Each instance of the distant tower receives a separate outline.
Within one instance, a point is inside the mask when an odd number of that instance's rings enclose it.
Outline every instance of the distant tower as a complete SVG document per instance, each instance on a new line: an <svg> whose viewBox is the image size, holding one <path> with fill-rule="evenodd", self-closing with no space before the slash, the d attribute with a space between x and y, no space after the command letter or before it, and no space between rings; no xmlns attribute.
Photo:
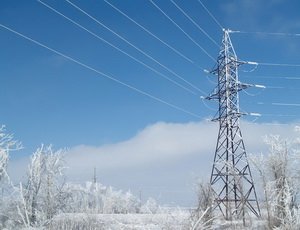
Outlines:
<svg viewBox="0 0 300 230"><path fill-rule="evenodd" d="M238 92L252 85L239 83L238 76L238 67L245 62L238 61L238 60L230 39L229 30L224 30L221 49L217 61L217 68L211 72L218 76L218 84L215 90L205 99L212 100L218 100L219 106L219 111L213 121L219 121L219 131L210 181L215 197L215 208L220 210L223 215L227 220L234 218L243 217L247 209L254 213L259 218L260 212L253 180L248 162L239 122L241 115L239 108L239 97Z"/></svg>
<svg viewBox="0 0 300 230"><path fill-rule="evenodd" d="M98 183L97 182L97 178L96 167L94 167L93 181L94 184Z"/></svg>

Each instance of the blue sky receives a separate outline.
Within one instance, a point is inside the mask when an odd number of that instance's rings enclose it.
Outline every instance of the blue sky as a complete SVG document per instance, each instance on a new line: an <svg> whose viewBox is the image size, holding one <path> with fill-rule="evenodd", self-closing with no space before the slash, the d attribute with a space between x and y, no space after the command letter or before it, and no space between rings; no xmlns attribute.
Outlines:
<svg viewBox="0 0 300 230"><path fill-rule="evenodd" d="M2 0L0 4L0 23L75 59L95 69L199 116L195 117L149 98L104 77L10 32L0 27L1 65L0 83L1 87L1 123L7 125L7 130L23 143L24 150L12 154L11 158L20 161L42 143L52 143L56 148L67 147L77 153L78 146L88 147L81 152L88 151L89 146L102 149L103 146L118 146L127 141L133 141L142 134L157 127L169 128L167 124L188 124L202 124L206 126L205 120L215 114L216 104L209 102L205 105L199 97L204 95L197 91L193 94L181 88L150 70L66 20L37 1ZM213 91L215 78L205 74L201 68L212 69L215 63L192 42L147 0L109 1L158 37L192 60L194 64L189 62L146 33L103 1L71 1L155 59L189 82L207 93ZM300 78L300 67L267 66L259 65L255 71L249 72L254 66L243 66L240 71L240 80L249 83L267 85L266 90L250 89L245 93L241 93L241 107L243 111L261 113L262 117L256 120L251 116L243 118L248 122L255 122L254 126L261 124L260 130L267 130L262 128L265 123L277 122L291 125L286 128L267 128L268 132L277 132L288 135L298 120L299 108L298 94L300 87L300 80L290 78ZM299 1L270 0L212 1L203 0L204 4L225 28L248 32L300 33ZM231 38L239 59L263 63L275 63L300 64L300 50L299 36L233 33ZM142 54L77 10L65 1L49 1L43 1L99 36L171 79L192 90L187 84ZM140 180L145 182L145 187L155 185L148 173L155 170L164 174L176 171L191 171L189 182L203 171L198 171L195 159L199 160L199 166L210 159L210 155L200 158L192 158L192 154L189 158L167 156L165 162L174 162L169 164L156 160L152 168L143 161L143 167L136 161L136 168L130 165L122 173L136 174L135 169L145 170L144 177L140 176ZM202 33L169 1L153 1L166 13L215 59L220 49ZM174 1L204 30L220 45L223 32L197 0L181 1ZM131 179L121 181L114 165L107 171L106 183L121 188L130 188L132 183ZM212 141L212 152L217 134L215 131L208 139ZM297 104L294 106L273 105L274 103ZM199 132L199 140L206 142L205 137ZM165 180L172 181L166 176ZM175 183L174 187L181 187Z"/></svg>

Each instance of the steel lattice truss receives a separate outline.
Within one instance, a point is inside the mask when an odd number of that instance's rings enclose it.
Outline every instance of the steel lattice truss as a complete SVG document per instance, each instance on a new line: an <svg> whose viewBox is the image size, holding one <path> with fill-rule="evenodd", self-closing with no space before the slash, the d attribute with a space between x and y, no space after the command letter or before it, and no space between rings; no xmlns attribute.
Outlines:
<svg viewBox="0 0 300 230"><path fill-rule="evenodd" d="M215 208L218 208L226 219L230 219L235 216L237 218L244 216L247 209L254 213L256 216L260 216L260 212L253 180L248 162L245 148L239 123L239 118L242 115L239 110L239 99L238 92L246 88L250 85L240 83L238 79L238 67L243 63L238 61L230 39L228 30L224 30L224 35L222 41L222 45L217 62L217 68L211 72L218 76L218 84L214 92L206 98L210 100L217 100L219 103L219 110L217 115L212 121L219 121L219 131L212 170L210 182L215 195Z"/></svg>

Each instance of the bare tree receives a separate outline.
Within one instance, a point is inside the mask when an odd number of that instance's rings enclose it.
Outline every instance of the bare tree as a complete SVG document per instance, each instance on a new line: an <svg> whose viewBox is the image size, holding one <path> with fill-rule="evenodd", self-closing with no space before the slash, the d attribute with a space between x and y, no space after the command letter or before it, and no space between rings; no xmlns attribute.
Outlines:
<svg viewBox="0 0 300 230"><path fill-rule="evenodd" d="M208 229L211 227L213 220L213 201L214 203L213 191L210 184L201 182L197 184L197 206L195 210L191 212L191 225L192 225L191 229Z"/></svg>

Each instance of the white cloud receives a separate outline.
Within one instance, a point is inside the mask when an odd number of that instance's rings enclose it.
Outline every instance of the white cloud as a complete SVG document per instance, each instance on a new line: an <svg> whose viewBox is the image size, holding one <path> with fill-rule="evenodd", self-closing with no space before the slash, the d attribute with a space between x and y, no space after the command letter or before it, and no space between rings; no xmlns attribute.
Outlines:
<svg viewBox="0 0 300 230"><path fill-rule="evenodd" d="M97 164L101 168L108 169L130 167L143 163L161 160L192 154L202 154L211 148L214 142L214 138L212 138L217 130L215 124L204 122L198 123L176 124L160 122L147 127L129 140L122 142L98 147L81 145L70 149L67 155L67 161L70 166L85 167L82 163L83 162L93 165Z"/></svg>
<svg viewBox="0 0 300 230"><path fill-rule="evenodd" d="M136 165L169 159L188 156L192 154L203 155L213 152L217 139L218 123L203 121L196 123L190 123L180 124L160 122L147 127L130 139L125 141L113 144L101 146L90 146L82 145L71 148L66 157L68 163L70 167L83 168L95 165L100 168L108 170L116 168L121 168L132 167ZM244 136L247 148L253 152L264 150L263 136L271 133L278 134L291 138L295 135L294 128L297 125L291 124L291 125L261 124L255 124L246 122L242 122L241 128Z"/></svg>
<svg viewBox="0 0 300 230"><path fill-rule="evenodd" d="M163 202L177 202L184 204L191 201L193 194L193 189L192 185L198 177L209 180L210 169L212 164L218 131L218 124L205 121L194 123L185 123L181 124L160 122L150 125L138 133L130 139L122 142L101 146L92 146L82 145L71 148L66 155L66 161L68 168L66 172L69 180L73 181L90 180L93 175L93 168L96 166L99 179L102 183L123 189L142 190L146 196L153 196ZM270 134L277 134L287 138L294 138L298 135L295 129L296 124L283 125L255 124L246 122L242 122L241 127L248 153L260 153L266 151L266 147L262 140L264 136ZM21 161L11 161L11 168L17 169L27 168L21 165ZM16 175L20 175L20 169L11 173Z"/></svg>

